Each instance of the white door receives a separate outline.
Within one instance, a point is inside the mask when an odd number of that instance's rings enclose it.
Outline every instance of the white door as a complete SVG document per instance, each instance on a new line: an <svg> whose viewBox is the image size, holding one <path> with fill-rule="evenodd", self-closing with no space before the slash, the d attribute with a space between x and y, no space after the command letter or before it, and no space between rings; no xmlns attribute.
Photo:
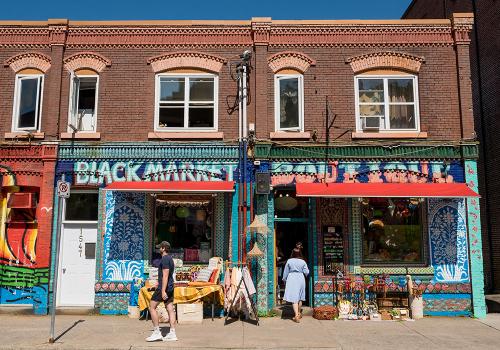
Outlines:
<svg viewBox="0 0 500 350"><path fill-rule="evenodd" d="M94 307L94 293L96 262L95 258L96 250L97 228L97 223L75 223L73 224L65 223L62 228L60 260L58 295L57 306L69 306Z"/></svg>

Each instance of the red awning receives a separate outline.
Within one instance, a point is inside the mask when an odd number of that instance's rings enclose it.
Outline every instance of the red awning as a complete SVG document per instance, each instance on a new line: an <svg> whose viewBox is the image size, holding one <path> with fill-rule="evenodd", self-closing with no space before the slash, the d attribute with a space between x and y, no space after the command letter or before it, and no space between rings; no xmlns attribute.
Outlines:
<svg viewBox="0 0 500 350"><path fill-rule="evenodd" d="M124 191L133 192L189 192L204 193L227 192L234 192L234 181L157 181L150 181L134 182L114 182L105 187L106 190Z"/></svg>
<svg viewBox="0 0 500 350"><path fill-rule="evenodd" d="M432 198L450 198L479 197L479 195L468 187L465 183L331 183L327 184L323 183L296 183L296 192L298 197L334 197L338 198L377 197L409 197Z"/></svg>

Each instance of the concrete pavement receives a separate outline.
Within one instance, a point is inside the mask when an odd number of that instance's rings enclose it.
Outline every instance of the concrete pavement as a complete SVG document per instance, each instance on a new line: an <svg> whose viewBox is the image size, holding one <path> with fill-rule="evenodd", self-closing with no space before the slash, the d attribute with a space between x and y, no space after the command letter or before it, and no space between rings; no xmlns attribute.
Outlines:
<svg viewBox="0 0 500 350"><path fill-rule="evenodd" d="M56 327L56 336L61 335L54 344L47 344L50 321L50 317L28 316L0 315L0 349L125 349L130 350L162 348L191 349L363 349L500 349L500 314L491 314L483 321L467 318L427 318L415 322L371 321L320 321L305 316L300 324L278 318L261 319L261 325L257 326L239 321L224 326L223 320L204 320L203 325L177 325L177 332L180 341L171 343L146 343L144 340L151 332L151 322L141 321L122 316L75 316L65 315L57 316Z"/></svg>

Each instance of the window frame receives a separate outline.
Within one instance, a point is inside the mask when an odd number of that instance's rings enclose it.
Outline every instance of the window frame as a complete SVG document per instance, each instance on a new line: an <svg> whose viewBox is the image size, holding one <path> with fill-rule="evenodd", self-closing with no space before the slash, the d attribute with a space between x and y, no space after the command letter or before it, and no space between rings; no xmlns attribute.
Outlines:
<svg viewBox="0 0 500 350"><path fill-rule="evenodd" d="M68 122L67 129L69 133L95 133L97 130L98 106L99 90L100 77L97 73L92 75L82 75L80 76L73 71L70 76L69 102L68 109ZM96 78L96 86L94 116L94 126L93 130L81 130L75 131L68 125L72 123L75 127L75 112L72 107L76 106L78 111L78 101L74 102L74 95L75 91L74 86L74 78Z"/></svg>
<svg viewBox="0 0 500 350"><path fill-rule="evenodd" d="M278 74L280 73L274 75L274 97L275 119L275 132L285 132L289 131L304 132L304 80L302 74ZM291 79L296 77L298 80L298 90L299 98L298 96L299 112L299 126L292 128L281 128L280 121L280 112L281 108L280 103L280 81L286 79Z"/></svg>
<svg viewBox="0 0 500 350"><path fill-rule="evenodd" d="M31 131L36 132L40 132L41 127L43 104L44 80L45 76L43 73L35 74L26 74L20 73L15 76L14 98L11 130L14 132L29 132ZM29 78L38 78L38 83L39 89L38 89L36 105L37 105L35 123L35 127L18 127L19 121L19 111L21 96L21 85L22 87L21 81Z"/></svg>
<svg viewBox="0 0 500 350"><path fill-rule="evenodd" d="M67 209L67 201L63 201L62 223L63 224L91 224L98 223L98 219L99 213L97 215L97 219L95 220L68 220L66 219ZM97 194L97 200L99 201L100 195L98 191L97 190L85 189L72 189L71 192L73 194Z"/></svg>
<svg viewBox="0 0 500 350"><path fill-rule="evenodd" d="M361 74L354 77L355 99L356 132L363 133L371 133L362 128L362 117L360 114L359 89L359 80L362 79L383 80L384 88L384 103L379 105L384 106L384 113L383 120L380 124L381 126L378 130L378 132L391 133L404 133L419 132L421 131L419 106L420 102L419 99L418 76L410 74L387 74L381 75ZM392 129L390 125L390 105L413 105L415 113L415 128L396 129ZM413 92L414 102L410 103L392 102L389 101L388 79L409 79L413 80ZM375 103L366 103L368 105Z"/></svg>
<svg viewBox="0 0 500 350"><path fill-rule="evenodd" d="M368 268L375 267L387 268L396 267L426 267L430 266L430 253L428 223L427 217L428 211L428 202L426 197L421 204L420 213L422 230L420 234L421 238L421 244L420 251L422 259L418 262L398 261L376 262L365 261L365 257L364 240L365 238L363 230L363 220L360 220L359 226L361 239L361 247L360 266ZM359 202L358 209L362 217L362 207ZM389 199L399 199L396 197L386 197Z"/></svg>
<svg viewBox="0 0 500 350"><path fill-rule="evenodd" d="M155 77L155 94L154 127L154 131L160 132L164 131L177 132L211 132L218 131L218 114L219 92L219 79L218 75L210 73L167 73L158 73ZM189 78L213 78L214 85L213 98L213 127L202 128L198 127L197 128L189 127L189 106L190 102L189 97ZM160 91L161 87L160 82L162 77L179 78L183 78L185 86L184 87L184 127L159 127L160 109ZM180 104L181 100L176 102Z"/></svg>

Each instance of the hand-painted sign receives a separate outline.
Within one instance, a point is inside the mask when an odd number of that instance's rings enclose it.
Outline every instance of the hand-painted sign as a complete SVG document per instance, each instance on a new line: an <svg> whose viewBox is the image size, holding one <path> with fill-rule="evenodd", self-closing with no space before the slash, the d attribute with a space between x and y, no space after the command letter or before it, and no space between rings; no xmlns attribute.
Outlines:
<svg viewBox="0 0 500 350"><path fill-rule="evenodd" d="M61 162L58 166L58 173L70 173L74 174L74 184L79 185L99 185L108 184L114 182L137 181L232 181L237 167L237 163L223 163L196 161L150 161L146 162L140 161L77 161L73 162Z"/></svg>

